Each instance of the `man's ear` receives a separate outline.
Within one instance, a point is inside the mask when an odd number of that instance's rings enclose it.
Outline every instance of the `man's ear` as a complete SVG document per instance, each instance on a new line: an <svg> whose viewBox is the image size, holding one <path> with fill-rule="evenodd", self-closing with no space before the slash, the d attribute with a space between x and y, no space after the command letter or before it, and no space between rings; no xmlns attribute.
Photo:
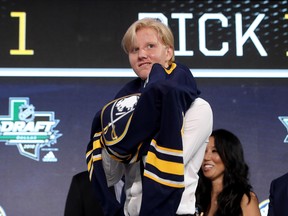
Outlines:
<svg viewBox="0 0 288 216"><path fill-rule="evenodd" d="M173 49L171 47L167 47L166 49L167 61L170 61L173 55Z"/></svg>

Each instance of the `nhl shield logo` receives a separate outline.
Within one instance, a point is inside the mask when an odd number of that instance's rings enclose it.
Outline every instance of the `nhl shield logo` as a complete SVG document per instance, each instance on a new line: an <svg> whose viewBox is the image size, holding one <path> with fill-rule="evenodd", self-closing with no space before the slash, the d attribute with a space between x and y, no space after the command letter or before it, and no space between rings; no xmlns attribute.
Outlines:
<svg viewBox="0 0 288 216"><path fill-rule="evenodd" d="M18 113L19 120L21 120L27 122L32 121L34 119L35 115L35 108L32 104L28 105L29 104L24 104L19 107L19 115Z"/></svg>

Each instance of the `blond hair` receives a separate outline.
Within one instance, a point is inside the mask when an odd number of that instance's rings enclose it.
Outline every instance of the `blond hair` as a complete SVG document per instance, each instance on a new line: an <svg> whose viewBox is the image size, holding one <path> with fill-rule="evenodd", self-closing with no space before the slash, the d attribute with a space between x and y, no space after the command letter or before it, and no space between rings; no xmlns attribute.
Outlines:
<svg viewBox="0 0 288 216"><path fill-rule="evenodd" d="M128 54L131 49L132 49L136 35L136 32L140 29L145 28L149 28L153 29L157 32L158 36L163 44L168 47L172 48L173 52L171 59L169 61L169 66L174 60L175 62L174 47L174 37L172 32L170 28L159 20L160 19L150 18L144 18L134 22L128 29L124 35L122 39L122 43L121 44L124 51Z"/></svg>

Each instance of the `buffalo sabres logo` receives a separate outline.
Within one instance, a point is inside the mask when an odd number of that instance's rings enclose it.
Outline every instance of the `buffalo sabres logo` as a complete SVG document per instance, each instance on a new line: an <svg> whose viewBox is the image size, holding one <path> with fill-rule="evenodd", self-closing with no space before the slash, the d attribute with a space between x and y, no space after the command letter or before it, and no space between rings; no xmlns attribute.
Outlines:
<svg viewBox="0 0 288 216"><path fill-rule="evenodd" d="M124 110L124 113L126 113L134 110L138 100L139 96L130 96L132 97L124 98L123 98L118 101L116 101L115 107L118 109L116 110L120 113L116 113L116 115L122 115Z"/></svg>
<svg viewBox="0 0 288 216"><path fill-rule="evenodd" d="M140 94L134 94L132 95L127 96L114 100L109 103L103 108L101 116L103 133L103 137L105 140L105 144L108 145L106 146L115 144L121 140L126 134L129 127L132 116L138 101L140 97Z"/></svg>

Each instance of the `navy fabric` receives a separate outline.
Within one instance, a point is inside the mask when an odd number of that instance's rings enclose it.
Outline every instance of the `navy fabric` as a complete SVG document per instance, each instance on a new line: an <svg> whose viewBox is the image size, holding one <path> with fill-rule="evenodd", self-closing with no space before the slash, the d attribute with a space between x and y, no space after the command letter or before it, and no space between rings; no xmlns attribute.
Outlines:
<svg viewBox="0 0 288 216"><path fill-rule="evenodd" d="M108 104L99 112L96 115L93 122L91 135L94 135L87 147L86 158L94 189L101 200L102 205L105 215L115 215L115 211L120 215L123 207L106 191L107 184L101 160L101 152L102 148L106 148L111 157L126 163L133 163L134 161L141 160L142 156L147 155L146 165L144 166L143 179L143 189L140 215L175 215L184 189L184 168L182 154L182 143L181 130L183 126L183 119L185 113L195 99L200 93L197 88L196 82L189 69L183 65L174 63L170 68L166 69L158 64L154 64L146 84L138 78L129 83L116 95L116 99ZM126 114L120 120L114 121L121 112ZM172 164L171 167L165 164Z"/></svg>

